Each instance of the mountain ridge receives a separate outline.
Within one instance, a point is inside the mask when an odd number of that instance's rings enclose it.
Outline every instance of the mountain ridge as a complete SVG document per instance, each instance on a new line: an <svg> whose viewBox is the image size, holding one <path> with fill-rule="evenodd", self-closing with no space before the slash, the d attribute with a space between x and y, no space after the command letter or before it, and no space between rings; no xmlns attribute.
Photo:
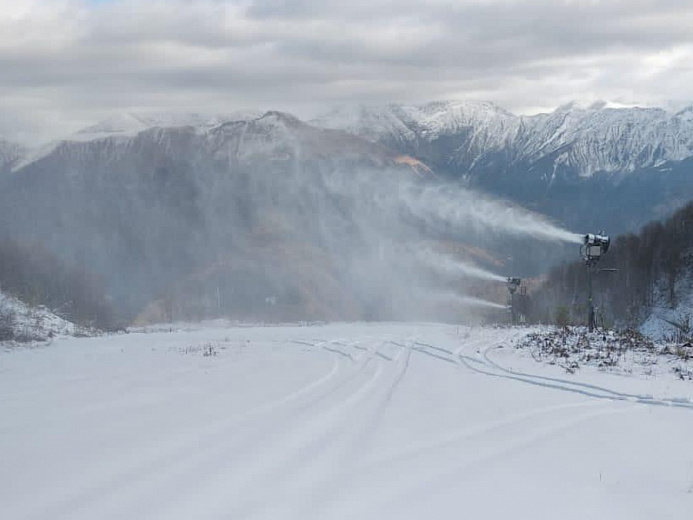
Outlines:
<svg viewBox="0 0 693 520"><path fill-rule="evenodd" d="M530 167L551 156L551 166L555 169L573 169L579 177L588 177L600 172L610 173L634 171L639 168L656 167L670 161L679 161L693 156L693 107L687 107L677 112L670 112L660 108L636 107L613 107L603 101L586 105L573 102L559 107L552 112L533 115L516 115L490 102L478 101L444 101L415 105L393 105L336 109L310 121L318 126L343 129L370 139L403 149L422 149L434 142L457 138L456 146L452 147L445 162L436 161L435 166L446 168L459 176L474 177L476 169L482 169L490 156L505 155L510 164L524 163Z"/></svg>

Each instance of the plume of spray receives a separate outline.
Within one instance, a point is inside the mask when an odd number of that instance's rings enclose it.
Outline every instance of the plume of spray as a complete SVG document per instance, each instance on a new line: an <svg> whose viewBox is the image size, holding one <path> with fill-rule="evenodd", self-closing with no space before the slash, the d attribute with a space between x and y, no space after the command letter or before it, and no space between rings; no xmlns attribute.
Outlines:
<svg viewBox="0 0 693 520"><path fill-rule="evenodd" d="M445 185L408 185L402 184L399 193L401 200L412 214L432 227L449 226L461 229L470 229L478 233L495 232L543 240L581 244L581 235L563 229L551 223L543 216L506 201L496 200L484 195L462 187Z"/></svg>
<svg viewBox="0 0 693 520"><path fill-rule="evenodd" d="M491 309L505 309L504 305L464 294L464 279L473 279L504 284L506 278L432 247L416 246L454 234L452 239L483 248L490 247L509 236L528 241L544 241L581 243L581 236L555 226L542 216L510 203L492 198L460 186L436 185L396 174L388 175L364 169L349 176L329 173L323 176L320 183L309 183L299 193L313 193L310 201L321 201L326 198L317 190L324 189L331 195L320 207L321 218L316 220L320 226L321 243L329 249L347 274L349 288L358 292L358 300L368 302L369 308L377 309L378 317L409 317L425 307L424 301L440 301L440 278L430 279L427 274L436 273L455 283L460 293L443 295L444 302L454 302L461 306ZM349 208L343 214L337 208ZM303 214L315 214L306 210Z"/></svg>
<svg viewBox="0 0 693 520"><path fill-rule="evenodd" d="M424 264L442 273L454 276L473 278L481 280L501 282L505 282L506 278L469 263L461 262L448 255L441 254L430 249L424 249L416 254Z"/></svg>
<svg viewBox="0 0 693 520"><path fill-rule="evenodd" d="M475 297L464 295L460 295L456 293L443 293L435 296L436 300L441 301L451 301L463 306L472 307L490 308L502 310L508 309L506 305L502 305L491 301Z"/></svg>

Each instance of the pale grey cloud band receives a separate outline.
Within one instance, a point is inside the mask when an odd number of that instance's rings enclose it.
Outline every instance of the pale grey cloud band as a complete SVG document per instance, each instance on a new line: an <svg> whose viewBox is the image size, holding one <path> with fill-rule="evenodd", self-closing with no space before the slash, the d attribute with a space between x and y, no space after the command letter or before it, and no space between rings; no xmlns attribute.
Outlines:
<svg viewBox="0 0 693 520"><path fill-rule="evenodd" d="M515 111L551 108L572 99L587 97L652 104L689 101L689 85L693 83L693 7L688 2L656 0L531 0L522 2L509 0L379 0L279 0L233 1L211 0L24 0L0 0L0 135L44 139L122 110L168 110L227 111L247 107L272 108L311 114L330 104L349 103L407 102L466 97L491 100Z"/></svg>

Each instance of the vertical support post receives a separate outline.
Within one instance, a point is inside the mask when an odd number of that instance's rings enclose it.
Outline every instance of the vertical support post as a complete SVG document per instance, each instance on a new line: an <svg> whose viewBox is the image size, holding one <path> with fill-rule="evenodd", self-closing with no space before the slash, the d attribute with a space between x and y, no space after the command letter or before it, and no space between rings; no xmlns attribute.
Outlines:
<svg viewBox="0 0 693 520"><path fill-rule="evenodd" d="M588 300L587 304L588 318L588 326L589 332L593 332L595 325L595 317L593 301L592 284L592 278L593 270L592 266L588 263L587 267L588 271Z"/></svg>

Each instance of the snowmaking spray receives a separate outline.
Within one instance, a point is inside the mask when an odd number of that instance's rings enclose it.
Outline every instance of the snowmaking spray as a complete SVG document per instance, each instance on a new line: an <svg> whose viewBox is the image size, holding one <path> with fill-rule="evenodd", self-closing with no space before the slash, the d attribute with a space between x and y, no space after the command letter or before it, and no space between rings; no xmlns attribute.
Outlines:
<svg viewBox="0 0 693 520"><path fill-rule="evenodd" d="M417 254L424 264L433 269L444 274L489 281L504 282L505 278L501 276L470 263L462 262L455 259L450 256L429 249L425 249Z"/></svg>
<svg viewBox="0 0 693 520"><path fill-rule="evenodd" d="M503 310L507 310L507 306L480 298L452 293L443 293L434 296L436 299L442 301L451 301L466 307L476 307L494 309Z"/></svg>
<svg viewBox="0 0 693 520"><path fill-rule="evenodd" d="M441 186L425 186L411 185L402 187L400 192L401 200L411 213L433 227L442 226L450 226L465 229L470 228L478 233L491 232L530 237L538 240L562 242L577 244L582 243L583 238L580 234L572 233L549 222L545 217L521 207L505 201L497 200L473 191L459 187Z"/></svg>

